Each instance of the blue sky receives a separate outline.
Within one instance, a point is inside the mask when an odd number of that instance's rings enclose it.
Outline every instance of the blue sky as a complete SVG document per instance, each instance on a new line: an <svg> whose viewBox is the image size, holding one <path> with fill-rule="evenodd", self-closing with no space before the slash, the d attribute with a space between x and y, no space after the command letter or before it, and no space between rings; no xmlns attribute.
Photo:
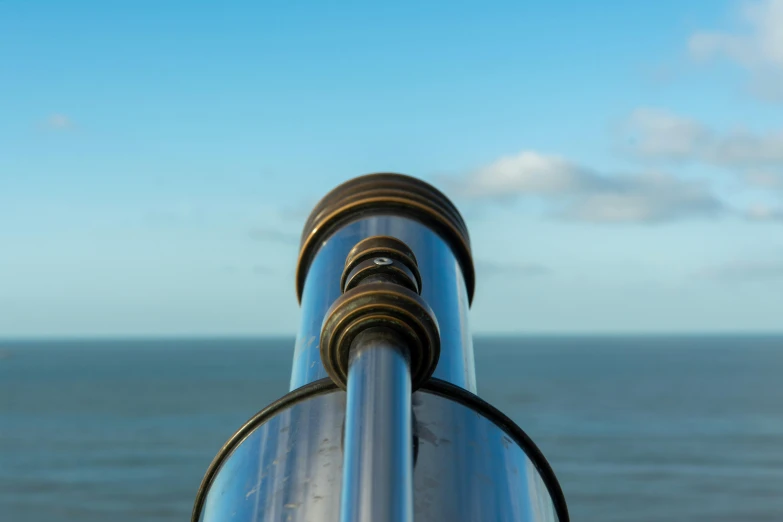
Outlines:
<svg viewBox="0 0 783 522"><path fill-rule="evenodd" d="M337 183L366 172L397 171L428 179L452 197L468 220L478 267L478 288L471 319L474 332L731 332L783 331L783 0L732 2L446 2L410 3L234 2L229 5L185 2L3 2L0 6L0 337L294 334L298 318L293 279L298 233L311 206Z"/></svg>

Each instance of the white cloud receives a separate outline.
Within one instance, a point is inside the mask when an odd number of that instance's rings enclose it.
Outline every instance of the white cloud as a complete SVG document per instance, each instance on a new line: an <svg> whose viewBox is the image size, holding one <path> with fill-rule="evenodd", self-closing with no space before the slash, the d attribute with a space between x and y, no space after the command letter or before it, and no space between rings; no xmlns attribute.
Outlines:
<svg viewBox="0 0 783 522"><path fill-rule="evenodd" d="M479 169L462 179L457 192L465 197L477 200L536 199L544 202L548 214L564 219L594 222L614 222L656 223L692 217L709 217L725 214L726 208L705 183L684 181L664 173L642 173L627 175L607 176L570 162L560 157L541 154L533 151L524 151L516 155L502 158L483 168Z"/></svg>
<svg viewBox="0 0 783 522"><path fill-rule="evenodd" d="M630 135L631 141L629 145L637 155L647 158L677 160L689 159L709 141L709 134L704 127L695 121L664 110L649 108L639 108L631 114L625 126L625 131Z"/></svg>
<svg viewBox="0 0 783 522"><path fill-rule="evenodd" d="M681 180L669 174L657 173L644 173L625 176L607 178L607 185L600 190L587 193L576 199L564 212L565 216L580 220L598 222L663 222L695 217L714 217L724 214L727 210L723 202L714 195L706 183Z"/></svg>
<svg viewBox="0 0 783 522"><path fill-rule="evenodd" d="M742 3L739 12L739 20L747 28L742 32L699 31L691 35L688 44L689 53L693 59L703 62L723 58L740 65L751 73L753 90L762 97L775 100L783 100L783 0L758 0Z"/></svg>
<svg viewBox="0 0 783 522"><path fill-rule="evenodd" d="M783 168L783 130L765 133L756 133L745 130L736 130L724 133L716 132L699 122L664 110L648 108L640 108L632 113L622 129L621 148L639 158L647 160L678 161L696 161L722 167L750 169L755 168Z"/></svg>
<svg viewBox="0 0 783 522"><path fill-rule="evenodd" d="M707 151L707 160L718 165L749 167L757 165L772 165L783 166L783 131L764 134L757 134L747 131L736 131L721 137L718 137Z"/></svg>
<svg viewBox="0 0 783 522"><path fill-rule="evenodd" d="M783 207L773 206L757 203L748 207L745 213L746 218L752 221L766 221L770 222L775 221L783 221Z"/></svg>
<svg viewBox="0 0 783 522"><path fill-rule="evenodd" d="M471 177L467 185L462 188L469 197L502 199L515 196L521 193L532 194L560 194L578 190L586 185L594 184L597 180L593 175L580 169L563 158L551 155L544 155L531 151L523 151L516 155L503 157L475 172Z"/></svg>
<svg viewBox="0 0 783 522"><path fill-rule="evenodd" d="M73 123L71 119L66 115L57 113L49 116L46 121L46 127L53 130L65 130L69 129L73 127Z"/></svg>
<svg viewBox="0 0 783 522"><path fill-rule="evenodd" d="M779 190L783 190L783 172L776 172L760 170L752 170L745 173L745 181L752 186L766 189Z"/></svg>

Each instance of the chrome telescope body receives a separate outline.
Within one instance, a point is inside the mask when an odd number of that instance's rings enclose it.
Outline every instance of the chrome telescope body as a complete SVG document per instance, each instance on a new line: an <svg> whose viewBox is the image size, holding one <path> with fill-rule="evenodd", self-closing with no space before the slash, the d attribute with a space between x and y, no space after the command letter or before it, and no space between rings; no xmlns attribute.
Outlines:
<svg viewBox="0 0 783 522"><path fill-rule="evenodd" d="M208 469L197 494L191 522L380 522L569 521L564 495L549 464L530 438L509 418L477 396L472 340L468 325L468 313L476 280L466 225L453 203L435 188L415 178L396 174L374 174L355 178L337 187L318 203L304 226L295 286L303 313L296 341L289 393L256 414L223 446Z"/></svg>

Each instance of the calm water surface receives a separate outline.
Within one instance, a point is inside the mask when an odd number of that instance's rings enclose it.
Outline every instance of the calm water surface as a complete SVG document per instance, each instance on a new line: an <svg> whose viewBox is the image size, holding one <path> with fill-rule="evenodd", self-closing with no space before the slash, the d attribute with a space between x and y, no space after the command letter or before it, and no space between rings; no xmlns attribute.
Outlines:
<svg viewBox="0 0 783 522"><path fill-rule="evenodd" d="M476 342L479 394L506 412L531 435L551 462L563 486L574 521L783 521L783 337L594 338L561 338L481 339ZM0 343L0 522L182 521L188 518L201 476L222 443L252 414L287 391L293 343L288 340L165 341Z"/></svg>

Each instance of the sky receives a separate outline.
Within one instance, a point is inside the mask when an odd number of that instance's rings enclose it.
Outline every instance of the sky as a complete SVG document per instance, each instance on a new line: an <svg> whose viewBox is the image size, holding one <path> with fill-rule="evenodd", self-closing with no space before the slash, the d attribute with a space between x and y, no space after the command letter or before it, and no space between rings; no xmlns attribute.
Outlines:
<svg viewBox="0 0 783 522"><path fill-rule="evenodd" d="M721 1L399 2L120 2L0 1L0 337L293 335L300 317L293 284L299 233L312 205L334 186L354 176L377 171L403 172L430 181L455 201L468 222L477 268L477 289L470 320L477 334L783 332L783 0Z"/></svg>

